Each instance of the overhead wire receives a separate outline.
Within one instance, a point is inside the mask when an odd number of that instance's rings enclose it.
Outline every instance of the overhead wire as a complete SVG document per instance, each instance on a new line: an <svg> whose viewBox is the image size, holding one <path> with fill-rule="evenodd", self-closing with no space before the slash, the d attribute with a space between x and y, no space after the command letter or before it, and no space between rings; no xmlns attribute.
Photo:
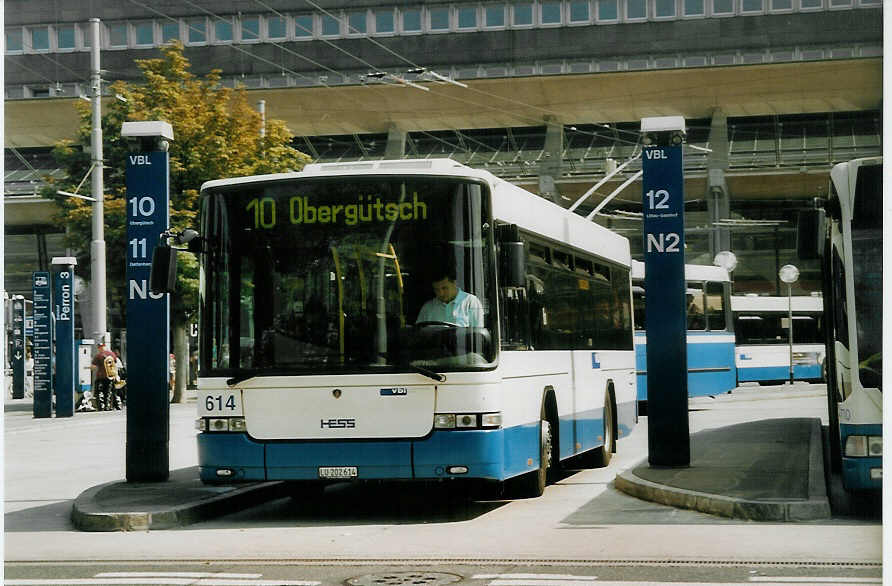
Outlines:
<svg viewBox="0 0 892 586"><path fill-rule="evenodd" d="M329 89L341 89L325 83L323 79L314 78L292 70L271 60L246 50L234 42L227 45L247 56L287 72L297 77L315 82ZM268 43L324 71L344 77L348 76L279 43L270 41ZM535 105L489 92L468 88L474 93L508 102L551 115L558 115L555 111ZM416 69L427 69L386 46L370 36L365 36L366 39L408 65ZM322 42L362 64L374 71L379 71L375 65L326 39L320 38ZM490 110L494 110L504 114L505 110L489 104L484 104L453 95L443 95L437 92L443 98ZM181 0L186 4L219 21L232 23L231 19L224 18L190 0ZM132 3L173 22L179 22L179 20L139 0L128 0ZM454 144L427 131L416 131L448 146L456 151L462 150L470 152L470 150ZM531 121L537 126L548 122L537 117L512 112L508 115L518 120ZM461 133L458 129L452 129L460 139L464 138L497 153L498 149ZM308 4L342 24L342 19L320 6L312 0L304 0ZM603 124L596 124L610 130L615 134L622 132L635 135L633 132ZM261 0L254 0L260 5L281 17L286 16ZM587 133L571 126L569 129L601 138L609 138L597 133ZM617 136L612 136L613 140L634 145L638 143L621 139ZM356 32L361 32L350 26L347 20L347 29ZM193 30L197 30L206 35L205 31L188 26Z"/></svg>
<svg viewBox="0 0 892 586"><path fill-rule="evenodd" d="M391 49L370 35L362 37L415 69L428 69ZM319 40L375 71L379 71L376 66L327 39L320 36ZM312 0L303 0L309 5L335 20L340 24L344 24L348 31L361 32L354 28L350 24L324 8ZM523 102L509 98L503 98L488 92L483 92L469 88L476 92L492 97L497 97L504 100L533 109L539 109L556 117L557 113ZM497 111L504 113L504 110L488 104L483 104L451 95L445 96L440 94L443 98L459 101L464 103ZM254 1L279 16L285 18L284 14L276 10L262 0ZM542 119L525 116L519 116L515 114L515 118L535 121L536 126L545 123ZM305 32L313 33L313 31L296 24ZM190 0L182 1L192 4Z"/></svg>

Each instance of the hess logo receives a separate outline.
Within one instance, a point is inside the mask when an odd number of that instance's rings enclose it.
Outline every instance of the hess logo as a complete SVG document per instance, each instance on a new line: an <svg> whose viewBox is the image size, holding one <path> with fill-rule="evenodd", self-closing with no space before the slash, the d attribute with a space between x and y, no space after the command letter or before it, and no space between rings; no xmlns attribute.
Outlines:
<svg viewBox="0 0 892 586"><path fill-rule="evenodd" d="M328 419L320 419L320 429L335 429L356 428L356 422L355 418L332 418Z"/></svg>

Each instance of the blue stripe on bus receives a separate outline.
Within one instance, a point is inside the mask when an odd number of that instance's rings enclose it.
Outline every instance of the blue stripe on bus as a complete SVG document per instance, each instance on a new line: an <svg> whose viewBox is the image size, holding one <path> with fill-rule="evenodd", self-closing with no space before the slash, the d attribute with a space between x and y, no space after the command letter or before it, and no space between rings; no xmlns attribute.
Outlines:
<svg viewBox="0 0 892 586"><path fill-rule="evenodd" d="M752 367L739 367L737 370L738 381L743 382L770 381L784 381L789 380L789 365L782 365L780 366ZM821 365L794 365L794 380L817 379L821 378Z"/></svg>
<svg viewBox="0 0 892 586"><path fill-rule="evenodd" d="M319 466L358 466L360 479L431 479L448 477L445 466L468 466L468 472L460 477L502 480L538 468L538 423L526 425L494 430L468 430L436 431L426 438L418 441L360 441L256 442L244 434L204 433L198 434L200 477L203 481L317 480ZM225 477L217 476L217 468L228 468L232 475Z"/></svg>
<svg viewBox="0 0 892 586"><path fill-rule="evenodd" d="M733 389L737 383L734 362L735 345L731 342L714 343L689 341L687 349L688 385L688 395L692 397L713 395L725 393ZM637 397L639 401L647 400L646 351L646 344L636 344ZM728 332L720 332L725 337ZM709 337L706 333L702 337Z"/></svg>
<svg viewBox="0 0 892 586"><path fill-rule="evenodd" d="M200 477L204 481L317 480L319 466L358 466L360 479L434 479L451 476L444 471L447 466L467 466L468 472L460 477L494 480L503 480L537 469L539 465L538 443L539 431L538 422L496 430L465 430L435 431L425 439L414 441L383 441L257 442L243 434L207 433L198 434ZM603 445L603 408L577 414L575 418L560 418L560 459L565 458ZM618 404L617 425L620 439L630 434L635 427L636 402ZM232 475L225 477L217 476L217 468L228 468ZM579 450L574 449L576 440L582 444Z"/></svg>
<svg viewBox="0 0 892 586"><path fill-rule="evenodd" d="M266 476L264 464L264 446L251 440L243 434L215 433L198 433L197 439L199 470L200 479L205 482L236 481L259 481L266 480ZM233 473L228 477L217 476L216 472L218 468L227 468Z"/></svg>

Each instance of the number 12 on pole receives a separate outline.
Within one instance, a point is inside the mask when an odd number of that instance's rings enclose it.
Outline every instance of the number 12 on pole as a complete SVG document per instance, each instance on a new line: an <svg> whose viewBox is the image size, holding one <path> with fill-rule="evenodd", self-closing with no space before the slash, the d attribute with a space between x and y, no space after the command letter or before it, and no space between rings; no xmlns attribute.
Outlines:
<svg viewBox="0 0 892 586"><path fill-rule="evenodd" d="M645 255L677 255L683 258L684 242L683 176L680 172L681 148L668 146L662 147L646 147L642 163L645 172L643 176L644 238Z"/></svg>

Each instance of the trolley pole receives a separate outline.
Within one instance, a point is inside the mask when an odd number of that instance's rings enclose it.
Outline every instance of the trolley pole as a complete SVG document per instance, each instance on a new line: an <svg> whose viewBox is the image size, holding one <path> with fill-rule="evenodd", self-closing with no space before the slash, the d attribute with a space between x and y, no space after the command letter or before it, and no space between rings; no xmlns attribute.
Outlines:
<svg viewBox="0 0 892 586"><path fill-rule="evenodd" d="M686 340L686 290L684 272L684 187L682 146L685 139L685 124L683 116L642 118L641 127L644 144L642 158L642 196L644 215L644 241L646 309L648 413L648 461L651 466L684 467L690 465Z"/></svg>

